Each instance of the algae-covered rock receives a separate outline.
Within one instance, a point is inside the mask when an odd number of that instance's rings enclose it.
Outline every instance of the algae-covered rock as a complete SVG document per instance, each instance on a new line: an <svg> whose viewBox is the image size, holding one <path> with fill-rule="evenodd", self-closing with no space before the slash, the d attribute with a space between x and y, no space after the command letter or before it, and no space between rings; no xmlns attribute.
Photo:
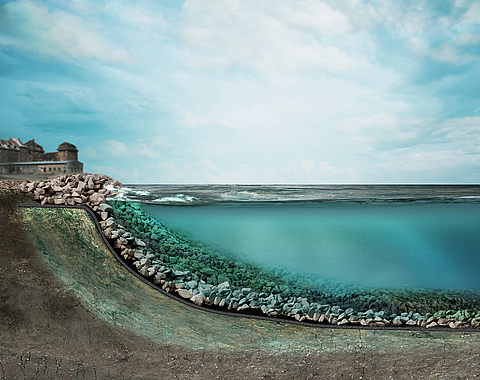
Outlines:
<svg viewBox="0 0 480 380"><path fill-rule="evenodd" d="M209 275L213 275L217 273L216 272L214 269L206 267L203 267L199 272L203 274Z"/></svg>
<svg viewBox="0 0 480 380"><path fill-rule="evenodd" d="M440 310L436 312L433 315L433 316L435 319L444 318L446 317L446 311L442 310Z"/></svg>

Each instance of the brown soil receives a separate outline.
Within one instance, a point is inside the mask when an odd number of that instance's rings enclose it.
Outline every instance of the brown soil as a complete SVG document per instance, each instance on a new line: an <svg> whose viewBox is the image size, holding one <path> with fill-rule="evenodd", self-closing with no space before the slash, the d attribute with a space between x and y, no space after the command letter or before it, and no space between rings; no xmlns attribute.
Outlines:
<svg viewBox="0 0 480 380"><path fill-rule="evenodd" d="M84 307L58 280L45 266L29 242L27 233L19 218L17 204L30 201L26 195L10 190L0 189L0 379L7 379L474 379L480 377L480 347L470 342L479 340L468 334L457 334L452 338L443 338L439 335L433 345L434 332L429 335L405 331L405 337L394 347L385 347L380 340L389 331L378 335L378 345L363 341L360 333L358 345L348 351L326 341L319 342L318 350L300 353L278 350L274 352L242 352L226 353L219 350L195 350L172 344L159 343L124 331L104 322ZM337 338L341 338L341 333L335 332ZM402 347L403 342L410 342ZM310 332L315 335L317 330Z"/></svg>

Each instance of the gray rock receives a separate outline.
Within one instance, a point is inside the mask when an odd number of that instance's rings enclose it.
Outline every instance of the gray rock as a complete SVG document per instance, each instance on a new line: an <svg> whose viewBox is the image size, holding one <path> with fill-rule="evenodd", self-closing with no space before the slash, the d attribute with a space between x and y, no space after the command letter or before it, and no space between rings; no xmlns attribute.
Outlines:
<svg viewBox="0 0 480 380"><path fill-rule="evenodd" d="M101 212L109 212L113 211L113 210L112 206L107 203L103 203L99 204L99 208L103 211Z"/></svg>
<svg viewBox="0 0 480 380"><path fill-rule="evenodd" d="M135 238L135 244L140 247L142 248L146 247L146 243L141 240L137 238Z"/></svg>
<svg viewBox="0 0 480 380"><path fill-rule="evenodd" d="M116 222L114 218L112 217L110 217L105 220L106 225L110 227L111 226L115 224L116 224Z"/></svg>
<svg viewBox="0 0 480 380"><path fill-rule="evenodd" d="M184 289L177 289L177 292L180 297L184 298L189 299L193 298L193 294L190 290Z"/></svg>
<svg viewBox="0 0 480 380"><path fill-rule="evenodd" d="M198 284L198 282L194 280L193 280L186 282L187 287L190 289L196 288Z"/></svg>
<svg viewBox="0 0 480 380"><path fill-rule="evenodd" d="M252 292L252 289L250 288L242 288L241 291L244 295L246 295Z"/></svg>
<svg viewBox="0 0 480 380"><path fill-rule="evenodd" d="M219 305L222 300L222 299L221 295L217 294L214 299L214 302L213 302L215 306L219 306Z"/></svg>
<svg viewBox="0 0 480 380"><path fill-rule="evenodd" d="M97 193L91 193L93 194L89 195L89 199L94 205L98 205L105 202L105 196L101 194Z"/></svg>
<svg viewBox="0 0 480 380"><path fill-rule="evenodd" d="M140 263L143 265L150 265L151 263L150 258L146 257L145 257L141 259L140 258Z"/></svg>
<svg viewBox="0 0 480 380"><path fill-rule="evenodd" d="M200 305L199 306L203 304L205 299L204 295L201 293L199 293L190 298L191 302L192 300L196 305Z"/></svg>
<svg viewBox="0 0 480 380"><path fill-rule="evenodd" d="M274 309L267 309L267 313L265 313L269 316L275 317L276 316L280 314L280 312L278 310Z"/></svg>

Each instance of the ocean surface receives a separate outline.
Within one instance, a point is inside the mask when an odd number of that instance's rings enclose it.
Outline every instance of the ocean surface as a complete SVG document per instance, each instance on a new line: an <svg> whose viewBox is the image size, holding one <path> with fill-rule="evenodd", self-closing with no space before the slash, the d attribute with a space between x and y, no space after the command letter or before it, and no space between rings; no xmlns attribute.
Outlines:
<svg viewBox="0 0 480 380"><path fill-rule="evenodd" d="M118 198L141 203L145 211L182 236L213 251L218 255L272 269L281 268L298 274L367 289L419 289L480 290L480 185L126 185L119 193Z"/></svg>

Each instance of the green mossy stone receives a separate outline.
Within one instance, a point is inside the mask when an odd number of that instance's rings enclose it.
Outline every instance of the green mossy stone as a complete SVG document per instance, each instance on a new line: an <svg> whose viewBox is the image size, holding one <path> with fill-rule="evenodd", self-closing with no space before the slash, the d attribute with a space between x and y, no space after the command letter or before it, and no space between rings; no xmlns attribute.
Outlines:
<svg viewBox="0 0 480 380"><path fill-rule="evenodd" d="M440 310L436 312L433 315L433 317L437 319L440 318L445 318L446 316L446 312L444 310Z"/></svg>
<svg viewBox="0 0 480 380"><path fill-rule="evenodd" d="M214 269L206 267L202 267L204 268L200 269L200 273L208 275L215 275L216 273L216 271Z"/></svg>

